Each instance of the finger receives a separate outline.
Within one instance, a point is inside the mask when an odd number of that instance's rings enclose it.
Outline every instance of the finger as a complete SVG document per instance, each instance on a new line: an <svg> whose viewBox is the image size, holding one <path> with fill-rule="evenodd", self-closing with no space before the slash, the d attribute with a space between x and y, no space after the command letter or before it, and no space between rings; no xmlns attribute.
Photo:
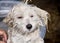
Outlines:
<svg viewBox="0 0 60 43"><path fill-rule="evenodd" d="M3 40L6 41L7 39L7 35L5 31L4 30L0 30L0 35L4 36L3 37Z"/></svg>
<svg viewBox="0 0 60 43"><path fill-rule="evenodd" d="M0 41L3 41L3 32L4 31L0 30Z"/></svg>
<svg viewBox="0 0 60 43"><path fill-rule="evenodd" d="M8 34L4 33L4 41L7 41L7 35Z"/></svg>
<svg viewBox="0 0 60 43"><path fill-rule="evenodd" d="M0 43L4 43L6 42L0 41Z"/></svg>
<svg viewBox="0 0 60 43"><path fill-rule="evenodd" d="M5 31L0 30L0 34L1 36L4 32Z"/></svg>

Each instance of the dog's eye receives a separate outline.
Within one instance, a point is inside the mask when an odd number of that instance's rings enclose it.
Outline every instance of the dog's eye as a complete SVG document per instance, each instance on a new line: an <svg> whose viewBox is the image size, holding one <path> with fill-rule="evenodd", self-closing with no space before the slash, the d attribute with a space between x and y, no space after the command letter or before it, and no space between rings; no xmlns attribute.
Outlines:
<svg viewBox="0 0 60 43"><path fill-rule="evenodd" d="M33 15L29 16L32 17L33 17Z"/></svg>
<svg viewBox="0 0 60 43"><path fill-rule="evenodd" d="M22 19L24 17L18 17L18 19Z"/></svg>

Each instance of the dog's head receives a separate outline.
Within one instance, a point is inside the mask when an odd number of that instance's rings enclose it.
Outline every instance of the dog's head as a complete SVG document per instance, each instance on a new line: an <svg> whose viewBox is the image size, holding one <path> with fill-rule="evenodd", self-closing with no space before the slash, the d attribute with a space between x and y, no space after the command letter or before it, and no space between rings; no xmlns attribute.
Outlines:
<svg viewBox="0 0 60 43"><path fill-rule="evenodd" d="M12 9L4 20L4 22L8 24L9 26L13 28L14 27L18 29L15 29L25 33L28 32L28 33L36 30L36 28L37 30L39 26L43 26L47 25L48 17L48 12L41 9L35 6L31 5L27 5L23 3L18 5L13 7L13 9Z"/></svg>

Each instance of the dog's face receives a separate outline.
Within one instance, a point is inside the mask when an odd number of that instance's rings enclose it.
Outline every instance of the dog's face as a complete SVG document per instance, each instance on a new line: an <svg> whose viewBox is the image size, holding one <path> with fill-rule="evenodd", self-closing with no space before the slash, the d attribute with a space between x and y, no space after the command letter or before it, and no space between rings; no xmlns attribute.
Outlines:
<svg viewBox="0 0 60 43"><path fill-rule="evenodd" d="M48 15L47 17L48 13L47 12L34 6L24 5L20 5L22 6L19 5L17 6L15 6L9 14L5 20L5 22L6 22L11 25L12 24L13 25L12 28L13 26L17 29L15 30L18 30L23 33L29 33L35 31L37 29L38 29L39 26L42 26L47 24L47 19Z"/></svg>
<svg viewBox="0 0 60 43"><path fill-rule="evenodd" d="M14 20L14 24L16 24L17 28L19 28L21 31L26 32L30 32L36 29L36 27L37 29L40 21L40 20L39 16L37 14L34 10L30 9L26 9L25 11L21 11L23 9L20 9L20 11L21 12L15 11L14 18L13 16Z"/></svg>

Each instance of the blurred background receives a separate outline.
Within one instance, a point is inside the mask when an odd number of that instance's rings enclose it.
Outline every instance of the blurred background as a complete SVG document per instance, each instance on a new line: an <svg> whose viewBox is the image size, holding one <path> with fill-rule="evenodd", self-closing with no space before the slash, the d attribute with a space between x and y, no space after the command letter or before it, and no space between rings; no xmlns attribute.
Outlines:
<svg viewBox="0 0 60 43"><path fill-rule="evenodd" d="M45 41L45 43L60 43L60 0L32 0L32 1L27 3L32 4L33 4L40 8L45 10L49 12L50 14L50 19L52 20L48 21L49 22L48 25L49 32L46 32L46 35L44 39ZM8 26L4 23L2 21L6 16L9 11L10 10L11 10L13 6L17 4L21 1L23 0L0 0L0 28L1 28L7 31L8 30Z"/></svg>
<svg viewBox="0 0 60 43"><path fill-rule="evenodd" d="M19 3L19 0L0 0L0 28L7 30L8 28L8 26L1 21L6 17L6 16L9 11L10 10L11 10L13 6Z"/></svg>

